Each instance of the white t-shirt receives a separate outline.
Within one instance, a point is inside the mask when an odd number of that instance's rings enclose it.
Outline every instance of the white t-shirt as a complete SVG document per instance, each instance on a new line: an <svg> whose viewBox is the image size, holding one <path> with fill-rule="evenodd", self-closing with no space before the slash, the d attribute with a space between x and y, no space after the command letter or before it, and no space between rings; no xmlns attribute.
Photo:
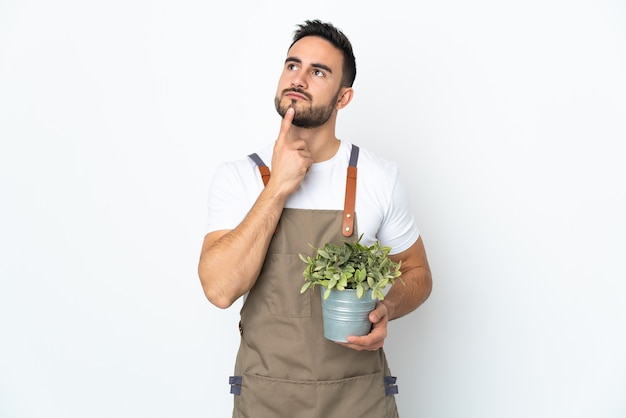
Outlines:
<svg viewBox="0 0 626 418"><path fill-rule="evenodd" d="M396 254L409 248L419 238L419 232L411 209L407 191L399 176L397 164L382 158L360 147L357 165L357 180L355 209L358 234L364 234L361 242L365 245L370 245L378 239L383 246L391 246L390 254ZM209 190L209 201L208 220L206 232L233 229L243 220L253 205L264 186L257 166L250 158L246 157L238 160L221 163L217 169ZM335 156L329 160L312 165L299 187L286 201L285 207L290 208L308 209L343 210L345 196L346 176L352 144L342 141L339 149ZM270 169L273 147L273 142L256 153Z"/></svg>

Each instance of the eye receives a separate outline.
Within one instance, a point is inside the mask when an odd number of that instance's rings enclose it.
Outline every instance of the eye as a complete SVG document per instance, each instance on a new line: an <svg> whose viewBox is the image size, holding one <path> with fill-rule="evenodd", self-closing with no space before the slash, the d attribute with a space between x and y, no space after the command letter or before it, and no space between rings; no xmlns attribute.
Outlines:
<svg viewBox="0 0 626 418"><path fill-rule="evenodd" d="M297 70L298 68L297 64L293 63L288 63L286 67L288 70L293 71Z"/></svg>
<svg viewBox="0 0 626 418"><path fill-rule="evenodd" d="M325 77L325 72L319 69L315 69L314 68L313 73L316 77Z"/></svg>

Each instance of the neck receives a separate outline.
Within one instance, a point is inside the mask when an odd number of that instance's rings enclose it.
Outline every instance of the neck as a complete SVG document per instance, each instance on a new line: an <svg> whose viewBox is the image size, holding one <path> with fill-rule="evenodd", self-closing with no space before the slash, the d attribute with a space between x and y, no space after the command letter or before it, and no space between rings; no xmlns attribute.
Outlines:
<svg viewBox="0 0 626 418"><path fill-rule="evenodd" d="M335 135L335 119L332 118L320 127L307 129L298 127L292 125L290 132L290 136L294 139L302 139L306 141L314 163L322 162L332 158L337 152L339 148L340 142Z"/></svg>

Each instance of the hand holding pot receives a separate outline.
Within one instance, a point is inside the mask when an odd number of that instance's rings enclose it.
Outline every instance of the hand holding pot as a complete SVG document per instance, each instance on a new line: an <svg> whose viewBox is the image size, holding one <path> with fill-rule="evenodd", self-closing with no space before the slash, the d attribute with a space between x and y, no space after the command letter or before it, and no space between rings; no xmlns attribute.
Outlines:
<svg viewBox="0 0 626 418"><path fill-rule="evenodd" d="M359 337L355 336L348 337L348 343L339 343L344 346L359 351L375 351L383 347L385 339L387 335L387 327L389 319L387 307L380 301L376 303L376 307L369 315L369 319L373 324L371 332L368 335Z"/></svg>

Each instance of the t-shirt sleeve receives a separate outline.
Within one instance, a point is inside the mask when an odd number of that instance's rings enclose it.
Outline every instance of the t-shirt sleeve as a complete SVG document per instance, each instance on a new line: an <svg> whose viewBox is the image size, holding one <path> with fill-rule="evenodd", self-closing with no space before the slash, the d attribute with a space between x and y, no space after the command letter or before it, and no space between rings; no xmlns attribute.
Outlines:
<svg viewBox="0 0 626 418"><path fill-rule="evenodd" d="M251 163L244 161L236 162L223 162L217 167L209 188L208 197L208 208L206 228L206 233L218 230L227 230L234 229L245 217L251 206L249 189L257 183L252 175L254 169Z"/></svg>
<svg viewBox="0 0 626 418"><path fill-rule="evenodd" d="M409 193L406 185L397 170L395 180L392 190L389 207L386 215L378 232L378 238L383 245L392 247L390 254L396 254L406 250L418 240L419 236L419 230L412 210Z"/></svg>

